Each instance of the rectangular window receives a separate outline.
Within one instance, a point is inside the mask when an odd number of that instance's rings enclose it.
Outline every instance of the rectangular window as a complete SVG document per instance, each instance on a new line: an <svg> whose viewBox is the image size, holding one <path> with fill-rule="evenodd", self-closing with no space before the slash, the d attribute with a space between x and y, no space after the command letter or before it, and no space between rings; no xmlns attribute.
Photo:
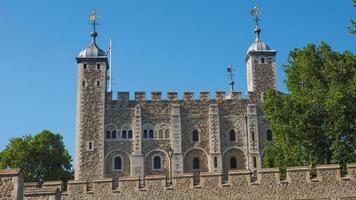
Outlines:
<svg viewBox="0 0 356 200"><path fill-rule="evenodd" d="M88 141L87 144L87 151L93 151L94 149L94 141Z"/></svg>

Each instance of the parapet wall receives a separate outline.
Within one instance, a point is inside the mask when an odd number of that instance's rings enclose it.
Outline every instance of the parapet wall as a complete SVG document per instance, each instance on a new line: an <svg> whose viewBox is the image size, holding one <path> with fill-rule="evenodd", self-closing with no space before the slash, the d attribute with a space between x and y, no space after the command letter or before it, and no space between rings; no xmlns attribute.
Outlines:
<svg viewBox="0 0 356 200"><path fill-rule="evenodd" d="M155 91L151 92L151 99L147 98L147 96L145 92L141 91L138 91L134 93L134 98L130 100L130 93L128 92L118 92L117 95L117 99L113 99L112 94L111 92L107 94L107 99L111 101L126 102L131 101L129 100L141 102L142 101L159 101L163 100L174 101L187 101L196 100L204 102L211 100L219 102L227 99L232 100L242 100L242 93L240 92L232 92L228 94L224 91L216 91L215 94L214 98L210 98L211 95L210 92L203 91L199 92L199 97L195 99L194 92L183 92L182 97L182 99L179 99L179 97L178 92L167 92L167 98L165 99L162 98L162 92L158 91ZM253 92L248 92L248 99L252 99L254 96Z"/></svg>
<svg viewBox="0 0 356 200"><path fill-rule="evenodd" d="M287 179L280 181L279 169L261 169L254 173L249 170L244 170L230 171L228 175L228 180L224 182L220 173L201 173L199 177L192 174L181 174L177 175L172 178L172 184L169 184L169 179L164 176L147 176L143 181L136 177L123 177L116 181L109 179L95 180L90 182L84 181L69 181L67 186L63 188L62 182L45 182L40 188L35 184L26 184L25 189L25 199L63 199L174 199L251 199L323 199L356 199L356 163L348 165L348 175L341 178L339 165L326 165L317 167L317 177L310 179L310 167L299 167L287 168ZM60 197L46 195L46 193L40 194L41 189L51 191L60 191ZM37 189L38 198L33 195L29 198L28 193Z"/></svg>

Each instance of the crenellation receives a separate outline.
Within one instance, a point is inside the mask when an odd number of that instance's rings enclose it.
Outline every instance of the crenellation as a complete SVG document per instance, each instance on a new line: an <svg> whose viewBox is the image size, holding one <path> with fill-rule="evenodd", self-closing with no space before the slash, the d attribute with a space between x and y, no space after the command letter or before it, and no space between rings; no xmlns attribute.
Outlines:
<svg viewBox="0 0 356 200"><path fill-rule="evenodd" d="M129 92L118 92L117 94L117 98L118 102L124 103L123 102L127 103L130 99L129 98L129 94L130 96Z"/></svg>
<svg viewBox="0 0 356 200"><path fill-rule="evenodd" d="M177 174L173 176L172 185L173 183L173 188L177 189L175 190L185 191L190 188L193 188L193 174L191 173L186 173L184 174Z"/></svg>
<svg viewBox="0 0 356 200"><path fill-rule="evenodd" d="M112 188L113 179L105 178L107 179L93 180L92 182L93 186L92 190L93 194L101 194L101 199L108 199L110 194L111 192L112 194L113 186Z"/></svg>
<svg viewBox="0 0 356 200"><path fill-rule="evenodd" d="M349 163L351 164L347 164L347 171L348 177L352 180L356 180L356 163Z"/></svg>
<svg viewBox="0 0 356 200"><path fill-rule="evenodd" d="M165 190L165 188L167 185L167 177L163 175L153 175L149 176L146 176L145 179L145 189L147 189L147 191L160 191Z"/></svg>
<svg viewBox="0 0 356 200"><path fill-rule="evenodd" d="M221 173L217 172L202 172L200 175L200 186L206 188L210 188L221 187L222 182L222 178Z"/></svg>
<svg viewBox="0 0 356 200"><path fill-rule="evenodd" d="M333 182L342 180L341 179L341 175L340 166L337 164L330 165L330 164L328 165L318 165L317 168L317 179L320 181L328 181Z"/></svg>
<svg viewBox="0 0 356 200"><path fill-rule="evenodd" d="M287 173L287 179L288 183L297 183L310 182L310 168L308 167L301 166L299 167L287 167L286 171Z"/></svg>
<svg viewBox="0 0 356 200"><path fill-rule="evenodd" d="M178 99L178 93L176 92L167 92L167 96L169 101L177 101Z"/></svg>
<svg viewBox="0 0 356 200"><path fill-rule="evenodd" d="M134 91L134 99L130 99L130 93L121 91L116 93L118 98L114 99L111 92L106 92L106 108L115 108L115 105L119 104L120 105L124 105L135 104L145 102L149 103L150 102L166 101L183 104L186 102L193 101L202 103L213 102L220 102L220 103L228 101L230 102L233 101L240 102L238 101L249 100L243 98L241 92L234 92L230 93L228 97L226 96L226 92L222 91L217 91L214 98L210 98L210 92L206 91L199 91L199 97L197 98L194 97L194 92L187 91L182 93L182 99L179 98L178 92L172 92L174 91L167 92L167 99L162 98L162 92L158 91L151 91L151 99L147 99L146 92L142 91Z"/></svg>
<svg viewBox="0 0 356 200"><path fill-rule="evenodd" d="M268 185L279 184L280 180L279 168L266 168L264 169L257 170L257 179L259 184L262 185Z"/></svg>
<svg viewBox="0 0 356 200"><path fill-rule="evenodd" d="M317 181L310 181L308 175L310 171L310 167L288 167L287 172L287 181L279 181L279 170L275 168L257 170L258 178L258 182L251 182L252 170L230 170L228 174L228 184L223 184L221 172L203 172L197 177L191 173L177 174L172 177L172 186L166 184L169 178L164 175L154 175L148 176L142 181L137 177L121 177L118 181L118 187L113 187L113 179L109 178L101 179L97 179L90 181L80 181L70 180L67 184L67 192L59 188L63 186L61 181L54 181L44 182L42 185L37 183L23 183L23 179L19 179L18 185L24 185L27 187L14 187L13 180L17 180L20 174L0 174L0 199L15 199L10 197L11 194L20 194L17 199L25 198L26 199L137 199L156 199L167 198L175 200L182 199L242 199L246 197L253 199L339 199L356 199L356 180L351 178L336 181L338 165L325 165L321 166L317 166L318 173L322 178ZM353 171L356 167L356 163L352 163L347 165L350 173L354 173ZM199 180L199 185L194 185L194 180ZM354 176L354 174L348 174L348 178ZM140 182L144 184L140 188Z"/></svg>
<svg viewBox="0 0 356 200"><path fill-rule="evenodd" d="M151 93L151 97L152 101L157 101L162 100L162 92L158 91L152 91Z"/></svg>
<svg viewBox="0 0 356 200"><path fill-rule="evenodd" d="M251 170L245 169L246 170L240 169L242 170L230 170L228 173L228 182L230 186L239 186L248 187L251 183L251 178L252 174Z"/></svg>
<svg viewBox="0 0 356 200"><path fill-rule="evenodd" d="M216 91L215 94L215 96L217 103L221 103L224 99L225 101L226 96L226 92L224 91Z"/></svg>
<svg viewBox="0 0 356 200"><path fill-rule="evenodd" d="M139 188L139 177L123 177L119 179L119 191L122 193L126 193L131 194L135 192L138 192Z"/></svg>
<svg viewBox="0 0 356 200"><path fill-rule="evenodd" d="M185 101L189 101L193 100L194 96L194 92L187 91L183 93L183 100Z"/></svg>
<svg viewBox="0 0 356 200"><path fill-rule="evenodd" d="M210 100L210 92L204 91L200 91L202 92L199 92L200 101L202 102L206 102Z"/></svg>
<svg viewBox="0 0 356 200"><path fill-rule="evenodd" d="M135 94L135 101L137 101L141 102L146 100L146 93L143 91L136 91Z"/></svg>

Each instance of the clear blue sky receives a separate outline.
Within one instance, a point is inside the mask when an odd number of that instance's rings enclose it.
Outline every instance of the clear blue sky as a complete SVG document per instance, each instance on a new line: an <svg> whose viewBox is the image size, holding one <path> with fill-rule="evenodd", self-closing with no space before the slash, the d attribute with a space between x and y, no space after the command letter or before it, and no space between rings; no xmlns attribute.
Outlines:
<svg viewBox="0 0 356 200"><path fill-rule="evenodd" d="M40 0L33 1L15 0L1 0L0 7L1 28L0 33L1 46L0 51L0 151L4 148L10 138L38 132L45 129L61 133L64 137L65 144L73 156L75 140L76 55L89 44L91 28L87 19L92 9L96 9L99 16L98 43L101 48L107 49L109 36L113 37L114 92L121 91L130 91L132 96L134 91L177 91L181 93L186 90L197 92L204 90L212 92L216 90L228 90L228 80L225 67L232 63L236 68L236 77L237 89L245 94L246 84L245 55L249 46L254 40L254 23L250 15L250 9L257 4L261 7L262 21L262 40L278 51L277 62L278 89L287 92L283 83L284 75L280 67L287 62L288 52L294 48L300 48L309 43L319 43L324 40L331 45L334 50L341 51L349 50L354 53L356 49L356 37L349 34L346 28L351 18L355 18L356 9L352 8L351 0L225 0L221 1L213 0L95 0L62 0L58 1Z"/></svg>

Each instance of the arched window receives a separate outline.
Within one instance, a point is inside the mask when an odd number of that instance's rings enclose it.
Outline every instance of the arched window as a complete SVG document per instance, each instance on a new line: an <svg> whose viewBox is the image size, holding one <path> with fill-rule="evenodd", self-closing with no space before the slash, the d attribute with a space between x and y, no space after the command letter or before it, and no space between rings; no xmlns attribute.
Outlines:
<svg viewBox="0 0 356 200"><path fill-rule="evenodd" d="M262 64L265 63L265 58L261 58L261 62Z"/></svg>
<svg viewBox="0 0 356 200"><path fill-rule="evenodd" d="M131 139L133 138L133 132L134 131L130 130L128 132L128 138Z"/></svg>
<svg viewBox="0 0 356 200"><path fill-rule="evenodd" d="M122 170L122 158L119 156L115 156L117 157L114 157L113 169L116 170Z"/></svg>
<svg viewBox="0 0 356 200"><path fill-rule="evenodd" d="M193 169L195 170L199 170L200 168L200 164L199 157L198 159L197 157L193 159Z"/></svg>
<svg viewBox="0 0 356 200"><path fill-rule="evenodd" d="M230 130L229 135L230 141L236 141L236 134L234 130Z"/></svg>
<svg viewBox="0 0 356 200"><path fill-rule="evenodd" d="M127 137L127 132L128 131L124 130L122 132L122 139L126 139Z"/></svg>
<svg viewBox="0 0 356 200"><path fill-rule="evenodd" d="M166 129L165 132L165 138L169 138L169 129Z"/></svg>
<svg viewBox="0 0 356 200"><path fill-rule="evenodd" d="M272 141L273 138L272 133L272 132L269 128L267 131L267 139L268 141Z"/></svg>
<svg viewBox="0 0 356 200"><path fill-rule="evenodd" d="M116 130L113 130L111 134L111 138L114 139L118 138L117 137L117 133Z"/></svg>
<svg viewBox="0 0 356 200"><path fill-rule="evenodd" d="M217 168L218 167L217 158L218 157L214 157L214 168Z"/></svg>
<svg viewBox="0 0 356 200"><path fill-rule="evenodd" d="M162 168L162 166L161 157L157 155L157 157L156 155L153 159L153 169L156 170L161 170Z"/></svg>
<svg viewBox="0 0 356 200"><path fill-rule="evenodd" d="M97 64L97 69L100 70L100 64Z"/></svg>
<svg viewBox="0 0 356 200"><path fill-rule="evenodd" d="M232 169L236 169L237 167L237 162L235 157L231 157L230 162L230 168Z"/></svg>
<svg viewBox="0 0 356 200"><path fill-rule="evenodd" d="M159 131L159 135L158 133L159 137L159 138L163 138L163 130L161 128Z"/></svg>
<svg viewBox="0 0 356 200"><path fill-rule="evenodd" d="M255 141L255 133L256 132L252 131L252 141Z"/></svg>
<svg viewBox="0 0 356 200"><path fill-rule="evenodd" d="M147 139L148 137L148 132L149 131L145 130L143 132L143 138Z"/></svg>
<svg viewBox="0 0 356 200"><path fill-rule="evenodd" d="M111 132L108 130L107 129L105 136L106 139L110 139L111 137Z"/></svg>
<svg viewBox="0 0 356 200"><path fill-rule="evenodd" d="M154 138L154 131L153 130L149 130L149 138L152 138L150 139Z"/></svg>
<svg viewBox="0 0 356 200"><path fill-rule="evenodd" d="M84 64L83 67L86 71L87 68L87 64Z"/></svg>
<svg viewBox="0 0 356 200"><path fill-rule="evenodd" d="M98 79L96 86L99 87L100 87L100 81Z"/></svg>
<svg viewBox="0 0 356 200"><path fill-rule="evenodd" d="M82 87L85 87L86 85L86 83L84 79L82 82Z"/></svg>
<svg viewBox="0 0 356 200"><path fill-rule="evenodd" d="M197 130L193 130L192 137L192 141L195 142L199 141L199 134Z"/></svg>
<svg viewBox="0 0 356 200"><path fill-rule="evenodd" d="M257 162L256 157L253 157L253 163L255 169L257 166Z"/></svg>

